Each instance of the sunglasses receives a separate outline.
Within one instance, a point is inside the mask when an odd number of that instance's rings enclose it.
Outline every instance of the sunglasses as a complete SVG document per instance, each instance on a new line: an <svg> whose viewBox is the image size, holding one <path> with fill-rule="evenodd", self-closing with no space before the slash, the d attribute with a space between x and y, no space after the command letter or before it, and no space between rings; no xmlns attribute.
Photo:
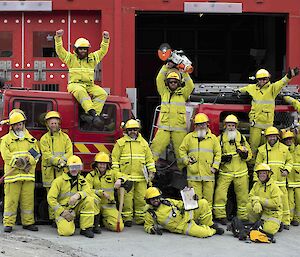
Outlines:
<svg viewBox="0 0 300 257"><path fill-rule="evenodd" d="M130 128L132 129L127 129L127 131L138 131L138 129L136 128Z"/></svg>
<svg viewBox="0 0 300 257"><path fill-rule="evenodd" d="M265 77L267 78L258 78L259 81L265 81L269 79L270 78Z"/></svg>

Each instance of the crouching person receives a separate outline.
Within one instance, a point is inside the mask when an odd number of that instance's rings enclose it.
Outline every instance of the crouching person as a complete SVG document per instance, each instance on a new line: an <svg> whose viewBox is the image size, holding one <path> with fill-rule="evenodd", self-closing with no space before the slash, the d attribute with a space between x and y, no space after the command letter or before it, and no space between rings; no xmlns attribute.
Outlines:
<svg viewBox="0 0 300 257"><path fill-rule="evenodd" d="M84 177L79 174L83 168L83 164L81 160L78 156L74 155L68 158L66 172L64 173L53 181L47 196L48 203L55 212L55 222L56 220L58 234L62 236L69 236L74 234L75 228L74 219L79 215L80 225L80 234L90 238L94 237L93 229L94 217L94 199L92 196L92 192Z"/></svg>
<svg viewBox="0 0 300 257"><path fill-rule="evenodd" d="M109 155L103 152L99 152L95 157L92 166L93 170L85 177L95 195L95 209L94 232L97 233L101 233L99 220L101 214L103 224L108 230L121 232L124 228L124 224L122 219L116 207L116 203L114 195L114 189L120 189L121 187L125 187L129 184L125 177L125 175L115 170L110 169L110 159ZM124 198L124 192L123 195Z"/></svg>
<svg viewBox="0 0 300 257"><path fill-rule="evenodd" d="M274 236L279 230L282 217L282 193L280 189L274 180L270 177L272 172L270 167L266 164L262 163L256 166L255 171L257 174L259 179L254 185L249 195L249 202L247 205L248 215L249 221L254 223L261 221L260 231L266 234L270 241L274 242Z"/></svg>
<svg viewBox="0 0 300 257"><path fill-rule="evenodd" d="M146 190L145 199L148 206L145 216L144 230L148 233L162 235L162 231L160 230L159 226L171 232L181 234L202 238L208 237L217 234L221 235L225 232L222 228L218 228L216 224L213 223L212 218L212 213L208 203L205 199L198 200L198 208L191 211L185 211L183 201L166 198L167 199L161 198L161 193L158 188L151 187Z"/></svg>

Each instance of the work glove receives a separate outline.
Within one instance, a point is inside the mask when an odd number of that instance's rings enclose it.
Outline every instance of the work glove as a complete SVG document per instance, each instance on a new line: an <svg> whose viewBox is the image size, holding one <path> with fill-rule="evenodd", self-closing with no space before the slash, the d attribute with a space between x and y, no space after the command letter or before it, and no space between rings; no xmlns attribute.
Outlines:
<svg viewBox="0 0 300 257"><path fill-rule="evenodd" d="M72 210L64 210L61 214L61 216L67 220L69 222L74 220L75 218L75 212Z"/></svg>
<svg viewBox="0 0 300 257"><path fill-rule="evenodd" d="M102 36L104 37L102 38L109 39L110 37L109 32L107 31L103 31Z"/></svg>
<svg viewBox="0 0 300 257"><path fill-rule="evenodd" d="M151 234L162 235L163 234L161 230L157 227L155 228L156 227L152 227L150 231Z"/></svg>
<svg viewBox="0 0 300 257"><path fill-rule="evenodd" d="M257 214L261 213L262 211L262 207L260 203L258 202L256 202L253 206L253 211Z"/></svg>
<svg viewBox="0 0 300 257"><path fill-rule="evenodd" d="M190 156L189 159L189 164L193 164L197 162L196 158L192 156Z"/></svg>
<svg viewBox="0 0 300 257"><path fill-rule="evenodd" d="M64 30L62 29L60 29L56 31L56 36L60 37L64 34Z"/></svg>
<svg viewBox="0 0 300 257"><path fill-rule="evenodd" d="M70 197L69 202L69 206L75 206L77 202L81 197L79 193L78 193L74 194L74 195Z"/></svg>
<svg viewBox="0 0 300 257"><path fill-rule="evenodd" d="M260 202L260 197L258 196L254 196L252 197L251 198L251 199L253 203Z"/></svg>
<svg viewBox="0 0 300 257"><path fill-rule="evenodd" d="M293 98L289 96L284 96L283 98L286 103L291 104L292 104L293 100Z"/></svg>
<svg viewBox="0 0 300 257"><path fill-rule="evenodd" d="M196 202L197 201L199 200L199 196L196 194L194 194L193 198Z"/></svg>
<svg viewBox="0 0 300 257"><path fill-rule="evenodd" d="M232 92L232 96L239 98L240 98L241 92L237 89L233 89Z"/></svg>
<svg viewBox="0 0 300 257"><path fill-rule="evenodd" d="M217 171L218 170L212 167L211 168L211 173L215 174Z"/></svg>
<svg viewBox="0 0 300 257"><path fill-rule="evenodd" d="M290 79L298 75L299 73L299 69L300 68L296 67L292 69L290 67L287 74L287 77Z"/></svg>
<svg viewBox="0 0 300 257"><path fill-rule="evenodd" d="M241 158L242 159L247 159L248 155L248 151L243 151L240 149L238 149L236 150L239 155Z"/></svg>
<svg viewBox="0 0 300 257"><path fill-rule="evenodd" d="M281 176L285 177L289 174L288 170L284 169L281 169Z"/></svg>
<svg viewBox="0 0 300 257"><path fill-rule="evenodd" d="M148 171L148 175L149 181L152 181L154 179L155 175L155 173L150 171L149 173Z"/></svg>
<svg viewBox="0 0 300 257"><path fill-rule="evenodd" d="M18 157L16 160L15 165L18 169L22 169L24 170L29 163L30 166L29 161L29 157Z"/></svg>
<svg viewBox="0 0 300 257"><path fill-rule="evenodd" d="M66 161L63 159L61 157L58 161L57 167L58 166L60 168L62 168L66 166Z"/></svg>
<svg viewBox="0 0 300 257"><path fill-rule="evenodd" d="M221 160L221 162L226 163L231 161L232 159L232 155L222 155Z"/></svg>

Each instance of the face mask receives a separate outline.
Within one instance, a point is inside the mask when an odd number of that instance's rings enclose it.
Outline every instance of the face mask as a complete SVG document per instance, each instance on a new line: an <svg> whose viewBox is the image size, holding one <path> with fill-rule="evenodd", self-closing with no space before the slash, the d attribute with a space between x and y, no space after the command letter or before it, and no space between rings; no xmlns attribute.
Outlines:
<svg viewBox="0 0 300 257"><path fill-rule="evenodd" d="M228 140L231 141L235 140L236 138L237 133L235 129L234 131L227 131Z"/></svg>

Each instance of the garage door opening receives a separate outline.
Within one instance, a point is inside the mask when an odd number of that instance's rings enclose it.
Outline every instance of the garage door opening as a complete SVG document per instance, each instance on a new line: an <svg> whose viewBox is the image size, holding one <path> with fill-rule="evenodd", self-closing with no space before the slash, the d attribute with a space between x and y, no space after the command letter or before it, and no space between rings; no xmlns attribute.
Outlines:
<svg viewBox="0 0 300 257"><path fill-rule="evenodd" d="M194 82L199 83L250 83L249 77L254 75L256 70L263 67L269 70L273 79L279 79L284 73L286 50L286 15L264 15L248 14L234 15L204 14L200 15L196 14L140 12L136 17L136 83L138 92L139 112L138 116L143 120L145 136L149 136L152 118L155 106L159 104L159 99L155 83L156 76L162 64L157 55L157 50L161 43L168 42L174 50L182 49L192 61L195 69L192 75Z"/></svg>

